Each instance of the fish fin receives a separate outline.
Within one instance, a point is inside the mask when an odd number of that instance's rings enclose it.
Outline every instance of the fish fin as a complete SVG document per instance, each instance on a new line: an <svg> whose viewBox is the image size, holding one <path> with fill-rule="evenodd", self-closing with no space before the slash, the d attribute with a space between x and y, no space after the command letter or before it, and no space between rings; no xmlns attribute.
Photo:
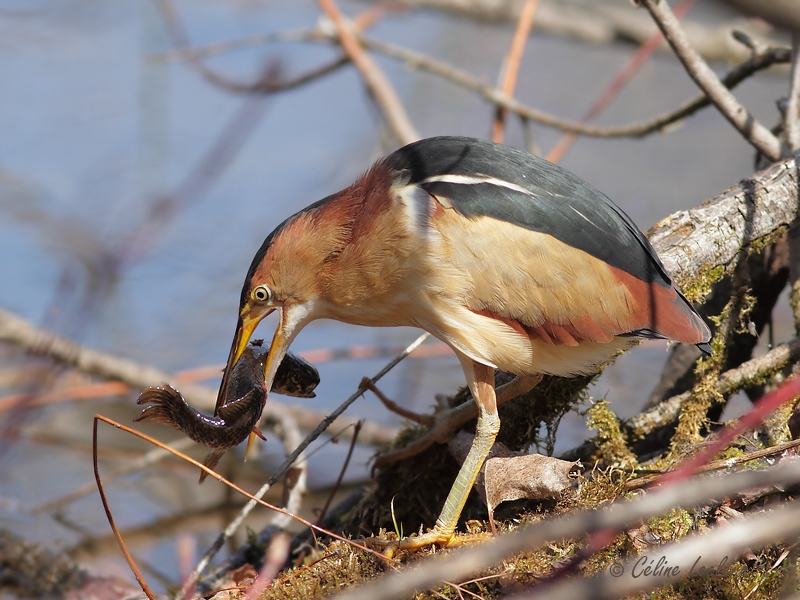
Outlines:
<svg viewBox="0 0 800 600"><path fill-rule="evenodd" d="M224 420L228 424L234 423L240 418L248 413L252 409L252 405L256 391L252 390L240 398L233 400L222 405L217 410L216 415Z"/></svg>
<svg viewBox="0 0 800 600"><path fill-rule="evenodd" d="M252 433L254 434L258 437L263 441L267 441L267 439L261 430L257 427L253 427Z"/></svg>
<svg viewBox="0 0 800 600"><path fill-rule="evenodd" d="M213 450L208 453L204 459L203 464L206 467L213 470L216 465L217 465L224 454L227 450ZM203 483L203 482L208 475L207 471L201 470L199 479L199 483Z"/></svg>

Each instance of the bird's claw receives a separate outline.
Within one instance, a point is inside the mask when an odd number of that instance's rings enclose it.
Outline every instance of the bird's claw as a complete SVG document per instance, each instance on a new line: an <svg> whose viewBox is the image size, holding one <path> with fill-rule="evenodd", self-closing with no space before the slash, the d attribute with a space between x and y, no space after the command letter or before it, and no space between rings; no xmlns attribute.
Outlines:
<svg viewBox="0 0 800 600"><path fill-rule="evenodd" d="M452 532L448 533L435 528L423 534L396 539L391 539L381 536L375 536L364 539L362 543L367 547L381 552L385 557L389 559L393 558L398 551L408 551L413 552L429 546L433 546L446 547L458 545L457 539Z"/></svg>

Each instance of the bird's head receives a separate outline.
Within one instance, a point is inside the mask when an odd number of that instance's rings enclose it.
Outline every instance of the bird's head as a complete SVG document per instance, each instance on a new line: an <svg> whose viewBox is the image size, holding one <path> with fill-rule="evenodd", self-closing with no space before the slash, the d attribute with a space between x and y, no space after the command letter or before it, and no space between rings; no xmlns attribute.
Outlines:
<svg viewBox="0 0 800 600"><path fill-rule="evenodd" d="M245 350L254 331L262 320L276 310L279 314L279 323L274 334L265 365L265 384L267 391L271 389L275 374L291 343L302 328L310 321L323 316L321 297L326 277L326 264L342 241L332 230L338 229L329 225L332 220L319 213L320 202L291 217L268 236L255 256L248 271L241 293L237 324L217 402L217 408L225 402L229 374Z"/></svg>

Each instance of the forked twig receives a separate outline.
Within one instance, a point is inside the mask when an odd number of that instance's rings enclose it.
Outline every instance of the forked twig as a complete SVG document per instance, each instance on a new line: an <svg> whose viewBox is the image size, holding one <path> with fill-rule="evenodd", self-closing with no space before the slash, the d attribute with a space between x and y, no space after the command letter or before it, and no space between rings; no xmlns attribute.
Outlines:
<svg viewBox="0 0 800 600"><path fill-rule="evenodd" d="M750 143L765 156L773 162L779 160L781 156L780 144L776 137L749 112L722 83L713 71L692 45L666 0L640 0L641 4L646 7L668 41L689 75L704 92L723 115L742 135Z"/></svg>

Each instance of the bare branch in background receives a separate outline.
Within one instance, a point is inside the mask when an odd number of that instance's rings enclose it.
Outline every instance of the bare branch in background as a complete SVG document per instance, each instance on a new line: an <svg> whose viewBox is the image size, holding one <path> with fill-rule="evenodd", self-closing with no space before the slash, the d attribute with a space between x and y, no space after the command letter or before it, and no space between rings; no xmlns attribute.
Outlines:
<svg viewBox="0 0 800 600"><path fill-rule="evenodd" d="M646 15L630 10L629 3L608 3L591 0L540 0L535 26L535 30L597 44L606 44L614 42L642 44L657 30L652 21ZM489 0L405 0L404 4L420 8L427 8L480 21L495 21L513 24L518 22L522 6L521 2ZM748 27L739 20L711 26L700 23L688 23L685 27L691 42L708 61L737 61L746 58L742 48L730 42L730 29ZM757 26L750 26L747 32L756 37L760 37L764 43L769 43ZM662 43L660 50L668 51L667 45Z"/></svg>
<svg viewBox="0 0 800 600"><path fill-rule="evenodd" d="M136 390L171 382L177 384L174 377L157 369L126 359L87 348L69 340L41 330L24 320L0 308L0 340L11 342L32 353L46 356L85 373L107 379L123 381ZM280 413L286 413L295 418L301 428L308 430L314 429L327 415L321 412L305 408L301 405L282 403L270 397L264 409L264 415L268 418ZM201 385L180 383L179 386L183 395L192 404L199 407L213 407L216 402L216 391ZM386 428L374 423L365 423L360 434L360 442L367 444L383 445L391 443L396 433L395 429ZM355 424L358 420L344 417L340 422L344 425ZM348 437L351 433L344 433L342 437Z"/></svg>
<svg viewBox="0 0 800 600"><path fill-rule="evenodd" d="M704 93L688 101L675 110L667 112L645 122L618 126L596 126L563 119L508 97L497 88L484 80L452 65L419 52L367 36L355 29L353 33L364 47L403 62L409 68L419 69L440 77L458 86L477 93L496 106L528 120L571 133L593 137L640 137L660 131L712 104ZM272 42L303 41L330 43L337 40L324 27L256 36L174 51L161 56L165 60L187 60ZM730 71L722 80L725 86L732 89L752 75L773 65L791 62L789 49L769 47L757 43L739 31L736 40L748 39L753 50L744 62Z"/></svg>
<svg viewBox="0 0 800 600"><path fill-rule="evenodd" d="M359 39L368 48L403 61L410 67L418 68L442 77L454 84L476 92L485 99L523 118L564 131L594 137L640 137L659 131L705 107L711 105L708 97L702 93L674 111L670 111L645 122L613 127L588 125L560 118L535 108L526 105L514 98L508 98L496 88L485 81L467 72L418 52L371 38L360 34ZM790 59L789 51L781 48L760 48L741 65L731 70L722 82L727 86L733 88L753 74L776 64L788 63Z"/></svg>
<svg viewBox="0 0 800 600"><path fill-rule="evenodd" d="M781 155L780 143L770 131L758 122L755 118L726 88L692 45L665 0L639 0L649 11L667 39L689 75L705 93L723 115L753 146L772 161L777 161Z"/></svg>

